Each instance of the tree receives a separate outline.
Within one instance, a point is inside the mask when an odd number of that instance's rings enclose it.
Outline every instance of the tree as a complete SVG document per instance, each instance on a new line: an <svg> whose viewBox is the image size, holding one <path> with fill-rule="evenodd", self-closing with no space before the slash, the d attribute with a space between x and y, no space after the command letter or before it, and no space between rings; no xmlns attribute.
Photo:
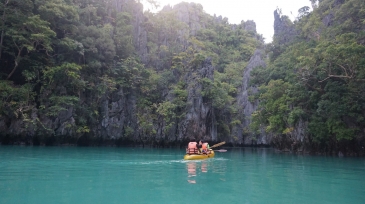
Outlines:
<svg viewBox="0 0 365 204"><path fill-rule="evenodd" d="M53 50L51 46L51 41L54 36L55 38L55 33L49 27L49 23L41 19L38 15L34 15L27 18L22 24L14 26L7 31L7 34L14 44L14 47L16 52L14 53L11 52L10 48L7 48L6 52L12 56L14 60L14 66L11 72L8 74L7 79L10 79L16 70L23 58L27 57L27 54L24 54L24 52L29 53L37 51L43 52L47 54Z"/></svg>
<svg viewBox="0 0 365 204"><path fill-rule="evenodd" d="M309 14L310 12L309 13L310 8L307 6L305 6L301 8L298 10L298 15L297 19L300 19Z"/></svg>
<svg viewBox="0 0 365 204"><path fill-rule="evenodd" d="M8 29L9 29L14 26L21 24L27 17L28 16L32 14L33 4L31 0L5 0L1 2L0 3L1 22L0 27L1 32L0 41L0 61L2 58L2 56L4 44L4 39L7 33Z"/></svg>

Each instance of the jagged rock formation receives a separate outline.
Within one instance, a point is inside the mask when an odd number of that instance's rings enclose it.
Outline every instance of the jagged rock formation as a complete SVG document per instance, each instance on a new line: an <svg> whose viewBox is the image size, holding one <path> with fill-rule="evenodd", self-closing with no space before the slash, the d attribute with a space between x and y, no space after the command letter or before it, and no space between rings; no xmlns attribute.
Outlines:
<svg viewBox="0 0 365 204"><path fill-rule="evenodd" d="M266 63L263 59L263 51L258 49L251 58L248 64L245 69L243 76L241 90L240 88L239 94L237 98L237 102L239 113L243 116L241 120L242 120L242 124L234 128L233 134L237 137L240 144L248 145L252 145L261 144L266 145L270 144L270 140L263 130L259 136L249 132L249 126L251 122L251 115L257 108L259 103L257 100L253 101L249 101L249 95L254 94L258 92L258 88L255 86L249 86L250 73L254 69L260 67L266 67Z"/></svg>
<svg viewBox="0 0 365 204"><path fill-rule="evenodd" d="M248 31L251 31L256 33L256 24L253 20L249 20L245 22L244 23L244 29Z"/></svg>
<svg viewBox="0 0 365 204"><path fill-rule="evenodd" d="M277 9L274 12L274 36L273 38L276 43L280 45L288 44L289 43L293 41L298 34L296 30L294 25L288 17L284 15L282 17Z"/></svg>
<svg viewBox="0 0 365 204"><path fill-rule="evenodd" d="M200 92L201 86L198 81L202 78L208 78L213 80L214 68L209 58L202 65L196 68L197 71L189 72L185 77L187 83L194 87L189 88L188 101L189 106L186 118L181 121L166 134L164 132L166 124L161 120L155 125L157 130L156 137L151 137L158 141L167 141L182 140L189 136L194 135L199 138L210 139L216 139L216 128L214 125L214 118L211 107L204 103ZM133 130L127 137L131 140L139 140L139 134L136 116L136 98L134 92L126 94L121 89L110 97L105 96L102 103L100 115L100 123L95 135L99 135L106 139L118 139L126 136L127 129ZM201 22L201 17L199 13L202 11L202 6L194 3L182 3L172 7L167 5L162 9L161 13L173 13L178 21L187 25L186 27L178 31L176 38L183 46L175 51L182 52L188 45L187 37L190 35L195 35L197 31L205 27ZM161 59L165 57L168 53L160 52L159 55L160 59L149 61L147 58L150 53L147 52L147 42L146 29L142 26L145 19L142 12L142 8L139 3L138 6L133 8L133 25L135 48L143 62L159 70L167 66ZM172 46L169 42L169 33L162 29L159 34L159 46ZM115 0L115 4L122 11L130 1L126 0ZM169 93L168 88L163 93ZM174 136L177 132L178 136Z"/></svg>
<svg viewBox="0 0 365 204"><path fill-rule="evenodd" d="M333 10L331 10L327 15L323 17L322 22L324 26L328 27L332 25L333 25L335 16ZM333 7L339 7L346 1L342 0L337 0L333 3ZM338 20L345 21L345 19L344 19L340 19ZM319 31L318 31L319 33L321 32Z"/></svg>
<svg viewBox="0 0 365 204"><path fill-rule="evenodd" d="M119 89L110 99L104 98L101 109L101 119L100 117L101 122L100 127L98 127L97 135L99 135L106 139L117 139L122 137L125 133L127 127L132 129L136 129L137 125L135 112L136 108L135 109L136 102L135 98L133 94L127 95L123 94L123 90ZM132 138L136 135L127 135Z"/></svg>
<svg viewBox="0 0 365 204"><path fill-rule="evenodd" d="M184 138L193 136L197 139L211 140L215 141L217 137L217 130L215 122L214 110L210 101L205 101L202 96L201 92L202 88L202 84L198 81L205 78L206 78L212 81L214 80L214 68L212 65L211 59L206 59L201 65L198 69L198 73L191 72L186 75L186 80L189 85L188 90L188 102L187 113L185 119L181 122L179 134L179 139L184 139Z"/></svg>
<svg viewBox="0 0 365 204"><path fill-rule="evenodd" d="M80 105L90 105L89 100L99 100L92 104L98 107L78 114L76 106L68 105L61 105L60 111L48 116L43 111L53 105L47 98L53 95L52 91L59 93L59 96L67 96L72 92L60 84L55 86L43 91L40 95L44 100L41 108L34 103L31 117L26 120L18 116L11 119L0 116L0 130L6 134L16 135L45 136L68 136L78 139L82 138L82 143L88 138L98 138L102 140L129 140L137 143L146 141L151 143L165 141L169 142L182 141L192 137L212 141L218 140L217 116L211 99L203 96L202 92L204 88L202 80L206 80L213 83L215 68L211 58L196 59L197 63L192 66L189 62L195 60L196 53L203 49L196 46L191 46L191 37L198 35L200 30L204 29L211 23L218 23L221 28L228 23L228 19L220 16L209 19L200 4L190 3L181 3L172 8L167 6L161 11L163 16L161 25L166 19L180 24L175 30L161 26L152 40L146 23L148 19L143 13L142 4L137 3L133 0L113 0L104 2L110 8L105 10L111 18L113 8L118 12L127 12L132 15L131 22L134 53L144 65L144 69L152 69L157 72L171 69L171 62L172 54L176 55L187 50L189 46L194 47L191 53L186 53L185 64L189 64L183 72L172 71L174 84L180 79L187 84L187 98L184 117L177 119L172 127L167 128L166 122L161 118L156 118L153 125L155 132L149 132L148 139L142 138L142 132L139 127L137 111L138 94L132 89L115 86L113 90L104 91L98 97L94 97L95 92L80 91L75 98L80 101ZM265 135L258 137L242 132L250 123L250 115L257 108L258 102L251 103L248 99L250 92L256 92L258 88L249 86L250 72L257 67L265 66L262 50L256 50L245 70L242 77L242 85L239 90L237 99L238 103L237 108L242 115L242 124L233 131L239 139L230 142L241 144L252 144L253 139L258 144L265 144L269 142ZM250 41L256 44L256 24L251 20L238 25L233 25L226 28L241 32L242 41ZM162 87L163 90L159 90L162 98L159 102L164 101L173 101L174 97L170 87ZM99 80L107 66L97 63L92 69L98 70L92 73ZM77 126L78 117L86 112L93 117L85 116L83 124L92 124L83 131L83 127ZM216 33L211 26L209 35L213 38L223 38L225 30ZM111 60L116 49L111 47L112 53L109 59L103 57L103 63L107 64L106 60ZM95 55L99 54L101 47L90 47ZM109 17L100 21L106 24L115 23ZM148 44L152 41L156 49L152 50ZM83 25L84 33L88 32L88 25ZM224 122L230 123L231 117L227 116ZM113 37L112 29L105 34L109 39L108 32ZM252 50L242 47L250 55ZM232 43L227 39L221 39L227 44ZM240 30L242 26L247 32ZM97 84L96 80L89 84ZM244 58L246 61L250 56ZM93 24L91 27L96 28Z"/></svg>
<svg viewBox="0 0 365 204"><path fill-rule="evenodd" d="M188 25L189 27L190 35L194 37L201 28L205 28L205 25L201 23L202 22L202 17L201 15L203 8L200 4L192 3L183 3L175 5L173 9L177 11L177 19L182 22Z"/></svg>
<svg viewBox="0 0 365 204"><path fill-rule="evenodd" d="M147 32L144 26L145 21L147 21L146 17L143 14L143 6L140 2L136 4L134 0L114 0L118 10L122 12L125 11L131 12L133 15L133 40L135 48L143 63L147 63L148 58L147 41ZM133 6L125 6L129 4L135 5Z"/></svg>

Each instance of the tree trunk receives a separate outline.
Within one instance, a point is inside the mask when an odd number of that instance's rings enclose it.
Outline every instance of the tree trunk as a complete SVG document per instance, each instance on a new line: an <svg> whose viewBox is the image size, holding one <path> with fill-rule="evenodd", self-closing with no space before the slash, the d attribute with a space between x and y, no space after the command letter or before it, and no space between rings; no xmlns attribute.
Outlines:
<svg viewBox="0 0 365 204"><path fill-rule="evenodd" d="M15 59L15 65L13 69L9 75L8 75L6 79L9 80L10 78L14 73L18 66L18 63Z"/></svg>
<svg viewBox="0 0 365 204"><path fill-rule="evenodd" d="M20 58L21 52L23 48L19 49L18 50L18 56L16 57L14 61L15 63L14 67L10 74L8 75L6 79L9 80L16 70L18 66L18 61Z"/></svg>

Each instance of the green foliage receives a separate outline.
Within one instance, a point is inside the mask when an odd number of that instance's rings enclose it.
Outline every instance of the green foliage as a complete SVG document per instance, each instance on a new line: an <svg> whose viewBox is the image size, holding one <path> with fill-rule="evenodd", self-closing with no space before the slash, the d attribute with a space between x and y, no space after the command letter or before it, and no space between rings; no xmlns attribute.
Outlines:
<svg viewBox="0 0 365 204"><path fill-rule="evenodd" d="M19 87L14 86L12 82L5 80L0 80L0 116L5 116L3 115L10 117L20 118L30 111L33 107L30 103L34 100L35 94L36 93L32 92L32 88L31 84L27 84L22 86L17 86Z"/></svg>
<svg viewBox="0 0 365 204"><path fill-rule="evenodd" d="M302 118L304 118L305 114L305 112L301 109L297 107L296 107L292 110L291 111L288 116L288 124L292 126L293 126Z"/></svg>
<svg viewBox="0 0 365 204"><path fill-rule="evenodd" d="M63 83L67 82L72 84L80 78L80 74L81 66L78 65L73 63L65 63L60 66L52 67L48 67L43 71L43 75L45 80L48 84L57 83Z"/></svg>
<svg viewBox="0 0 365 204"><path fill-rule="evenodd" d="M80 100L76 97L72 96L51 96L49 99L50 103L50 107L47 108L46 116L56 116L62 111L67 111L67 108L70 107L77 105L75 104Z"/></svg>
<svg viewBox="0 0 365 204"><path fill-rule="evenodd" d="M256 48L260 44L259 37L254 31L247 31L245 21L238 25L231 25L226 18L220 20L204 12L200 4L181 3L180 6L186 8L190 15L195 15L199 20L189 23L181 19L181 13L175 9L162 11L156 14L150 12L140 13L140 4L135 1L124 1L122 7L116 9L114 1L102 0L10 0L8 4L4 1L0 2L0 12L2 16L0 23L1 40L0 51L0 92L1 96L0 114L8 120L21 119L29 121L31 112L36 109L38 115L33 116L35 125L50 134L54 131L48 124L42 124L41 120L56 119L67 113L74 119L74 123L62 124L74 134L79 135L86 133L98 133L101 121L108 114L113 116L123 114L126 118L122 134L130 139L138 137L142 140L165 136L172 137L172 130L178 130L181 122L185 120L191 89L199 86L195 97L202 97L205 105L211 108L212 117L216 117L216 124L222 138L229 137L232 128L240 124L243 116L238 113L235 99L242 82L243 71ZM214 74L207 76L202 72L202 66L210 58L214 68ZM110 103L119 104L120 112L110 112Z"/></svg>
<svg viewBox="0 0 365 204"><path fill-rule="evenodd" d="M125 126L124 129L124 136L128 138L131 138L132 137L134 133L134 129L133 128L129 126Z"/></svg>
<svg viewBox="0 0 365 204"><path fill-rule="evenodd" d="M114 42L116 46L117 55L124 59L125 58L132 55L134 51L132 30L133 28L131 23L132 23L132 15L126 12L122 12L117 14L115 33L114 38Z"/></svg>
<svg viewBox="0 0 365 204"><path fill-rule="evenodd" d="M90 128L87 126L83 126L79 127L76 131L78 133L89 133L90 132Z"/></svg>
<svg viewBox="0 0 365 204"><path fill-rule="evenodd" d="M283 46L271 45L268 50L271 54L271 61L267 69L259 69L252 72L252 83L261 84L259 98L261 102L259 110L253 114L252 129L257 130L264 127L269 132L279 137L285 134L290 134L300 121L308 121L308 127L307 136L310 141L320 145L325 148L337 148L338 141L353 140L363 136L361 132L364 128L364 100L365 62L363 57L365 53L363 26L362 21L365 17L364 12L365 5L363 1L357 0L345 1L341 4L331 0L323 0L317 6L317 1L313 1L315 10L309 14L307 8L302 8L300 18L294 23L301 34L300 38L288 45Z"/></svg>
<svg viewBox="0 0 365 204"><path fill-rule="evenodd" d="M175 86L174 86L173 90L174 98L173 103L175 104L176 108L180 108L181 109L185 108L187 101L188 92L187 92L186 88L186 84L182 83L184 82L180 82Z"/></svg>
<svg viewBox="0 0 365 204"><path fill-rule="evenodd" d="M51 23L52 30L57 30L60 36L66 35L70 33L74 33L77 28L73 25L79 20L79 15L75 6L71 5L65 0L35 0L35 5L38 9L38 11L42 18L46 20Z"/></svg>
<svg viewBox="0 0 365 204"><path fill-rule="evenodd" d="M298 17L296 18L300 19L309 14L310 12L308 11L311 9L307 6L305 6L301 8L298 10Z"/></svg>
<svg viewBox="0 0 365 204"><path fill-rule="evenodd" d="M260 89L261 93L259 98L263 107L263 111L259 112L264 116L260 116L266 118L267 118L267 124L266 131L271 132L279 133L283 133L287 127L288 121L287 117L290 110L288 105L292 100L288 94L289 89L292 88L290 84L281 80L271 80L267 86L261 86Z"/></svg>
<svg viewBox="0 0 365 204"><path fill-rule="evenodd" d="M207 100L212 102L213 107L217 108L218 109L223 109L227 108L231 105L233 101L233 97L229 94L236 90L231 90L232 86L226 83L217 81L213 82L207 78L203 78L202 81L203 88L202 89L202 96Z"/></svg>
<svg viewBox="0 0 365 204"><path fill-rule="evenodd" d="M55 34L49 27L49 23L43 20L37 15L33 15L26 18L22 19L23 21L9 28L5 33L6 40L12 41L11 45L5 47L4 51L14 63L14 65L11 72L8 74L7 79L10 79L18 67L21 62L28 57L30 53L41 52L45 52L47 53L53 51L53 49L51 45L51 41Z"/></svg>

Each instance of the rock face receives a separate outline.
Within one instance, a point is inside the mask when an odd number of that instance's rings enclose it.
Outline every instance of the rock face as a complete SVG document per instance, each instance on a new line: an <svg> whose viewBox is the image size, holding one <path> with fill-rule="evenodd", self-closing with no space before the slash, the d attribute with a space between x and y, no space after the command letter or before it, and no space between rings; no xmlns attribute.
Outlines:
<svg viewBox="0 0 365 204"><path fill-rule="evenodd" d="M202 7L200 4L183 2L172 7L169 5L164 7L157 15L165 21L174 24L175 28L170 28L166 23L160 29L154 32L158 32L158 41L154 43L158 44L159 50L159 59L155 59L148 63L157 69L161 70L169 66L170 64L163 63L164 59L170 53L163 51L166 49L173 50L174 53L177 53L185 51L189 45L189 36L195 36L199 30L205 28L204 22L202 14Z"/></svg>
<svg viewBox="0 0 365 204"><path fill-rule="evenodd" d="M191 37L196 35L198 30L205 27L205 25L201 24L202 20L200 15L202 12L203 8L200 4L192 3L182 3L175 5L173 9L177 11L177 19L182 22L183 22L189 26L190 33Z"/></svg>
<svg viewBox="0 0 365 204"><path fill-rule="evenodd" d="M127 12L131 13L133 18L132 22L133 30L133 38L134 46L143 63L147 63L148 55L147 57L148 52L147 47L147 32L144 26L145 21L148 19L144 16L143 11L143 6L141 3L137 3L133 0L113 0L108 3L111 8L115 8L117 12Z"/></svg>
<svg viewBox="0 0 365 204"><path fill-rule="evenodd" d="M143 6L141 3L137 3L136 4L134 0L116 0L114 1L119 1L119 4L121 4L121 11L125 11L127 10L133 14L133 31L134 44L135 48L143 63L147 63L148 56L147 45L147 32L144 26L143 25L145 21L147 21L146 17L143 14ZM127 7L122 5L126 5L127 4L133 4L133 6ZM132 9L132 12L129 10Z"/></svg>
<svg viewBox="0 0 365 204"><path fill-rule="evenodd" d="M201 93L201 85L199 80L203 78L207 78L213 81L214 68L210 59L206 59L203 63L185 76L186 81L189 85L188 98L188 105L186 117L180 121L166 133L166 129L164 121L159 119L155 126L157 131L156 136L152 136L157 142L167 140L171 141L178 140L183 140L188 136L192 135L197 138L210 139L216 139L217 133L212 106L204 102ZM136 98L133 92L127 94L120 90L110 97L104 97L100 110L100 123L96 134L101 136L106 139L118 139L122 137L127 137L132 140L138 140L139 134L136 113ZM176 39L182 45L178 51L184 51L184 47L188 46L187 36L196 35L197 31L205 27L201 22L201 18L202 5L193 3L182 3L173 7L165 6L161 12L169 13L173 12L176 19L187 26L178 31ZM143 14L141 4L137 4L137 6L133 6L133 23L135 48L143 63L153 65L158 71L167 65L161 62L165 55L164 51L159 53L159 59L152 61L148 61L147 38L148 38L146 30L143 25L146 20ZM168 39L171 37L162 29L159 34L159 46L170 46ZM132 0L113 0L120 12L125 10ZM132 130L127 135L128 130ZM167 98L171 97L167 94ZM166 89L165 93L169 92Z"/></svg>
<svg viewBox="0 0 365 204"><path fill-rule="evenodd" d="M147 32L143 24L146 20L146 18L143 14L143 6L140 2L137 7L135 7L136 11L132 11L134 15L135 13L133 25L134 29L134 40L135 48L143 63L147 62L148 53L147 48Z"/></svg>
<svg viewBox="0 0 365 204"><path fill-rule="evenodd" d="M188 102L187 113L185 119L181 122L179 134L179 139L183 139L192 136L196 139L211 140L216 140L217 136L217 128L215 122L214 110L210 101L204 100L201 93L202 89L202 85L199 81L203 79L214 80L214 68L212 65L211 59L206 59L201 65L201 67L198 67L198 73L194 72L191 72L186 75L186 81L189 85L188 90Z"/></svg>
<svg viewBox="0 0 365 204"><path fill-rule="evenodd" d="M245 22L244 25L244 29L248 31L250 31L256 33L256 23L254 21L250 20L249 20Z"/></svg>
<svg viewBox="0 0 365 204"><path fill-rule="evenodd" d="M41 110L34 109L31 115L31 122L25 122L21 119L10 120L6 118L0 118L0 131L15 135L34 135L40 133L51 136L70 136L78 138L83 137L96 137L107 140L128 139L132 141L142 141L139 133L137 113L137 94L130 90L119 88L112 93L106 93L98 102L97 113L93 122L87 124L93 124L89 133L80 133L75 128L77 113L74 107L66 107L55 116L49 116L41 114ZM211 141L217 141L217 116L214 110L211 99L203 96L204 82L214 82L214 73L215 69L210 58L206 58L181 76L187 85L187 103L185 115L176 122L169 132L165 132L166 126L163 120L157 119L153 126L157 133L152 133L151 139L169 141L183 141L190 137ZM183 24L178 31L172 35L165 30L161 30L155 42L159 48L164 46L170 48L169 37L174 37L172 41L178 42L177 54L189 46L188 37L197 35L198 31L207 27L201 22L209 22L204 20L201 4L189 3L180 3L173 8L165 7L162 12L174 12L177 21ZM171 61L163 62L163 57L169 53L159 52L157 59L151 63L147 47L148 35L145 24L148 19L144 16L142 4L137 3L133 0L111 0L107 4L119 12L127 11L132 14L133 40L136 53L146 66L152 65L155 70L170 68ZM259 136L246 134L243 130L249 126L251 113L257 109L258 101L251 103L248 99L250 92L256 93L258 88L249 86L250 72L257 67L266 66L263 60L263 50L256 50L245 70L242 79L242 85L239 92L237 109L242 113L242 124L233 129L234 134L239 139L231 143L250 144L254 141L258 144L267 144L269 141L266 135ZM256 24L252 21L248 21L243 24L245 30L256 34ZM166 99L172 101L173 97L170 93L167 86L165 90L160 91ZM214 18L215 23L228 23L228 19L220 16ZM238 29L236 25L231 29ZM62 95L67 95L67 91ZM81 100L89 100L85 98Z"/></svg>
<svg viewBox="0 0 365 204"><path fill-rule="evenodd" d="M327 15L323 17L322 21L323 25L327 26L327 27L331 26L335 23L345 23L346 19L339 19L340 22L334 22L335 14L334 16L334 12L335 11L331 10L330 11ZM336 0L334 1L332 6L335 7L339 7L343 4L344 4L345 1L343 0ZM320 29L318 32L320 33Z"/></svg>
<svg viewBox="0 0 365 204"><path fill-rule="evenodd" d="M110 99L104 98L101 108L101 116L100 120L101 122L98 128L98 133L96 133L106 139L117 139L121 137L126 134L127 129L133 130L137 129L136 114L136 100L133 94L125 95L120 88ZM135 131L128 133L129 139L134 139Z"/></svg>
<svg viewBox="0 0 365 204"><path fill-rule="evenodd" d="M308 134L305 132L308 128L308 121L299 120L294 126L292 132L282 135L281 140L271 139L271 143L280 149L288 149L296 151L306 151L306 148L309 143ZM274 25L274 39L278 45L286 45L293 41L298 34L293 25L291 21L285 16L281 16L277 10L274 10L274 17L275 18ZM321 20L324 26L329 27L338 22L334 22L335 17L334 10L330 10L327 14L323 16ZM339 7L346 1L342 0L336 0L332 3L331 7ZM318 39L322 31L318 28L317 33L314 37ZM312 5L313 8L317 8L316 5ZM345 20L346 19L340 19Z"/></svg>
<svg viewBox="0 0 365 204"><path fill-rule="evenodd" d="M278 11L279 10L275 10L274 13L274 41L275 41L279 44L287 44L293 41L294 39L297 35L298 34L296 30L295 29L294 25L287 16L281 16Z"/></svg>
<svg viewBox="0 0 365 204"><path fill-rule="evenodd" d="M242 80L242 85L239 91L239 94L237 98L237 102L239 114L243 116L241 119L242 123L234 128L232 138L237 138L238 141L230 141L233 143L238 142L239 144L250 145L254 145L261 144L266 145L270 143L270 140L263 130L261 135L254 135L253 133L249 133L249 126L251 122L251 114L257 109L259 101L249 101L249 95L253 94L258 92L258 88L255 86L250 86L249 84L250 74L252 70L258 67L266 67L266 63L263 59L263 50L257 49L251 58L244 72Z"/></svg>
<svg viewBox="0 0 365 204"><path fill-rule="evenodd" d="M136 138L137 134L136 106L136 98L133 92L126 94L120 88L116 93L110 94L112 96L104 96L100 110L100 122L95 135L101 135L105 139L117 139L127 135L128 139L132 140ZM146 64L148 61L147 36L147 31L144 25L147 20L143 13L143 5L140 3L133 0L113 0L112 5L114 5L118 12L128 12L132 14L133 40L136 52L140 58L142 63Z"/></svg>
<svg viewBox="0 0 365 204"><path fill-rule="evenodd" d="M11 120L5 119L0 121L0 130L4 133L12 135L27 136L32 136L36 135L36 130L39 134L52 135L75 135L75 130L71 128L75 123L74 115L74 111L72 107L70 107L62 111L55 117L48 117L44 115L39 114L37 109L33 108L31 112L29 120L24 120L20 118Z"/></svg>

